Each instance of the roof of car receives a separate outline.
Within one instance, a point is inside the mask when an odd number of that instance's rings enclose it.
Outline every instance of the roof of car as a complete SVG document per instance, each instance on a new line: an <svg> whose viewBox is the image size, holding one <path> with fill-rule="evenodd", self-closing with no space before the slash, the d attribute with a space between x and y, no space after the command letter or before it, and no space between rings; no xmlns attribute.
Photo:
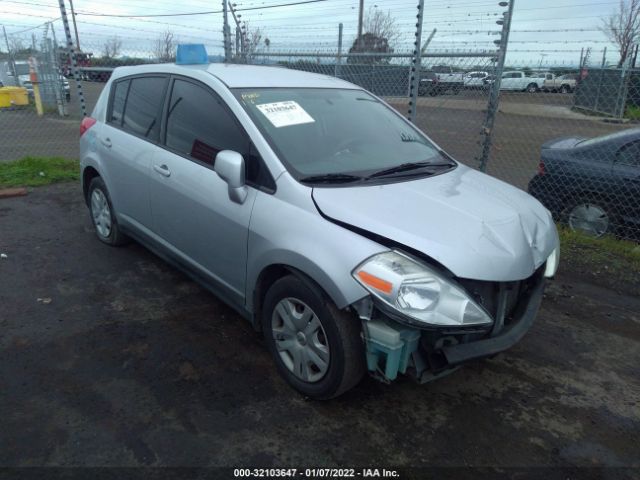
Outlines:
<svg viewBox="0 0 640 480"><path fill-rule="evenodd" d="M299 87L316 88L338 88L359 89L360 87L334 77L281 67L211 63L212 64L192 65L160 64L133 66L135 67L123 67L116 69L115 77L145 73L180 73L188 75L187 71L204 70L216 77L230 88L288 87L293 88Z"/></svg>

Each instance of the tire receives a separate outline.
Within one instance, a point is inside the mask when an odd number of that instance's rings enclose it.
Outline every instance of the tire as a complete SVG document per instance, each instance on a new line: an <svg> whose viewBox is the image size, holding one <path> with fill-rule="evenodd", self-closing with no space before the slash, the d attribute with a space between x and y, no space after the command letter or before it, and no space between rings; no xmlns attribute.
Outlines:
<svg viewBox="0 0 640 480"><path fill-rule="evenodd" d="M265 296L262 311L262 325L265 339L279 372L290 385L304 395L317 400L324 400L336 397L355 386L361 379L365 372L365 352L361 334L360 321L353 316L339 310L322 290L311 281L290 275L278 280L270 287Z"/></svg>
<svg viewBox="0 0 640 480"><path fill-rule="evenodd" d="M591 197L581 196L570 202L562 215L563 222L567 224L572 231L581 231L586 234L597 238L607 234L615 234L617 229L620 225L620 220L615 210L607 200L596 196Z"/></svg>
<svg viewBox="0 0 640 480"><path fill-rule="evenodd" d="M535 93L538 91L538 87L537 84L533 83L531 83L527 86L525 91L529 93Z"/></svg>
<svg viewBox="0 0 640 480"><path fill-rule="evenodd" d="M571 93L571 89L569 85L562 85L560 89L560 93L564 94Z"/></svg>
<svg viewBox="0 0 640 480"><path fill-rule="evenodd" d="M97 236L100 241L111 246L119 246L128 243L129 239L120 230L107 188L100 176L93 178L89 186L87 197L87 202L89 209L91 219Z"/></svg>

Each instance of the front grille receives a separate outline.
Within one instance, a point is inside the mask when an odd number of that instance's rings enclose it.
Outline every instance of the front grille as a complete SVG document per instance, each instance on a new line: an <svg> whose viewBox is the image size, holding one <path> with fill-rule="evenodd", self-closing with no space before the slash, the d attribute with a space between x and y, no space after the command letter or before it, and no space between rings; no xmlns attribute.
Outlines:
<svg viewBox="0 0 640 480"><path fill-rule="evenodd" d="M541 269L539 269L533 275L526 279L518 281L508 282L497 282L462 279L456 279L466 290L477 303L484 307L494 320L498 326L497 331L493 330L495 335L504 326L508 326L513 322L515 317L514 313L521 300L532 286L541 273Z"/></svg>

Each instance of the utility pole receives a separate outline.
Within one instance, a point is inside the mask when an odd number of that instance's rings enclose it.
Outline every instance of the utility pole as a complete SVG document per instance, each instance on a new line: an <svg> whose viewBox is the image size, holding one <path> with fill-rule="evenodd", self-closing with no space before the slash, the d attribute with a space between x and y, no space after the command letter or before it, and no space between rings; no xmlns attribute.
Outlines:
<svg viewBox="0 0 640 480"><path fill-rule="evenodd" d="M435 35L437 31L437 30L435 27L427 39L423 44L421 48L421 54L424 54L428 46L432 40Z"/></svg>
<svg viewBox="0 0 640 480"><path fill-rule="evenodd" d="M9 44L8 37L5 28L3 24L3 31L7 49L9 62L10 66L13 76L15 86L20 86L16 68L15 63L14 56Z"/></svg>
<svg viewBox="0 0 640 480"><path fill-rule="evenodd" d="M225 62L231 62L230 29L228 22L227 0L222 0L223 12L223 26L224 46L224 50Z"/></svg>
<svg viewBox="0 0 640 480"><path fill-rule="evenodd" d="M73 4L73 0L69 0L71 14L72 16L72 20L74 28L76 43L76 48L79 53L81 50L79 41L79 37L76 20L76 16Z"/></svg>
<svg viewBox="0 0 640 480"><path fill-rule="evenodd" d="M602 68L604 68L606 64L606 60L607 48L605 45L603 52L601 67Z"/></svg>
<svg viewBox="0 0 640 480"><path fill-rule="evenodd" d="M359 3L359 13L358 22L357 41L357 45L360 46L361 44L363 30L363 26L364 4L364 0L360 0Z"/></svg>
<svg viewBox="0 0 640 480"><path fill-rule="evenodd" d="M334 76L339 77L341 70L342 53L343 33L343 23L339 23L338 48L336 63L334 74Z"/></svg>
<svg viewBox="0 0 640 480"><path fill-rule="evenodd" d="M487 109L487 114L482 133L484 137L482 153L479 162L479 170L484 172L488 161L492 143L492 138L494 125L499 103L499 99L502 75L504 68L512 18L514 5L515 0L509 0L508 5L508 9L504 14L503 20L496 22L502 26L500 40L495 42L499 44L497 56L495 79L491 87ZM507 6L507 2L502 1L499 6Z"/></svg>

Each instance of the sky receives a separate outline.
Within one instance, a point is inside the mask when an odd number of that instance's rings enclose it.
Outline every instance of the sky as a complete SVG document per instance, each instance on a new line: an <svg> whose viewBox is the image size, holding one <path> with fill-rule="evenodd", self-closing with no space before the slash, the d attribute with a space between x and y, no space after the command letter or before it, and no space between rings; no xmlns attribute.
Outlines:
<svg viewBox="0 0 640 480"><path fill-rule="evenodd" d="M92 0L74 0L81 49L99 56L107 39L117 34L122 42L122 55L150 56L153 42L163 31L170 30L184 43L204 43L210 55L223 54L222 1L184 0L177 2L166 0L111 0L107 2ZM578 64L582 48L591 47L591 65L599 65L607 47L606 63L617 63L618 52L599 29L603 19L617 8L618 0L511 0L515 2L507 60L507 64L515 66L557 66ZM338 24L343 22L345 51L352 44L357 32L358 0L323 0L302 5L280 6L297 0L234 0L241 20L248 23L250 29L260 28L264 38L270 38L269 52L335 52L338 44ZM427 38L434 28L438 30L428 48L432 51L479 51L492 49L500 27L495 23L506 9L498 5L499 0L425 0L423 39ZM32 33L41 41L44 22L52 21L59 42L65 37L57 0L0 0L0 23L5 26L10 39L18 38L30 45ZM376 9L390 12L402 34L401 39L394 47L396 52L410 52L414 37L417 0L365 0L365 11ZM204 11L217 12L203 15L131 18L126 16L191 13ZM233 35L235 29L233 18L229 16ZM0 40L0 50L7 50Z"/></svg>

